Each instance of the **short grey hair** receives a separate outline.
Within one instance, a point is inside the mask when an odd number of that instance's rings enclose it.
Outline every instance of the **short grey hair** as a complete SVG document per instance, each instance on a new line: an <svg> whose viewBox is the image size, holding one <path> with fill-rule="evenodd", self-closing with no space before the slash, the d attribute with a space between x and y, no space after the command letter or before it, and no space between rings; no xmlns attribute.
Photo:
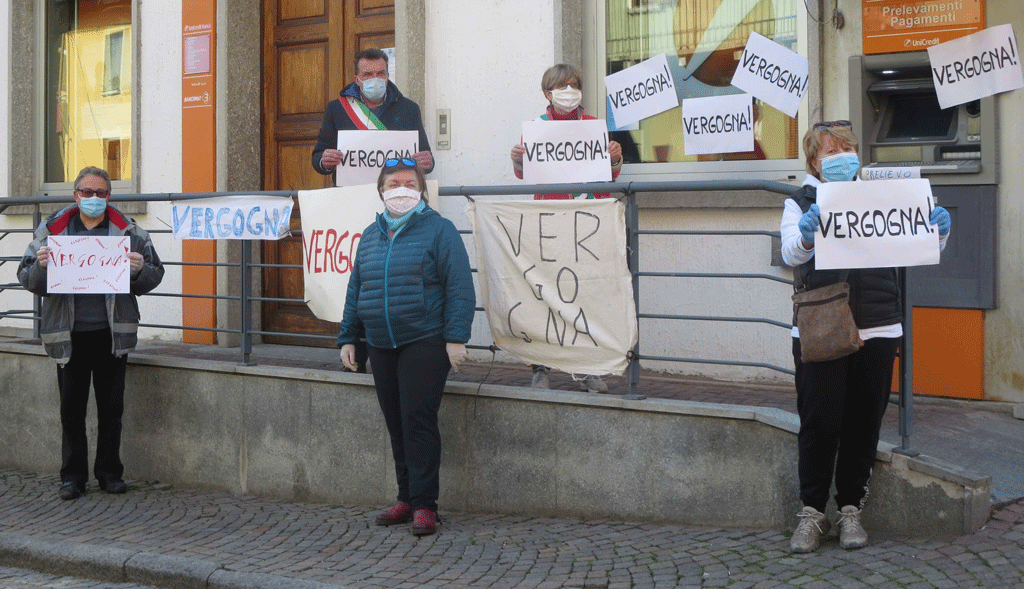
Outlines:
<svg viewBox="0 0 1024 589"><path fill-rule="evenodd" d="M74 185L74 189L78 190L81 182L85 177L94 176L100 177L105 180L108 193L111 189L111 180L107 171L103 169L93 166L87 166L81 170L76 179Z"/></svg>

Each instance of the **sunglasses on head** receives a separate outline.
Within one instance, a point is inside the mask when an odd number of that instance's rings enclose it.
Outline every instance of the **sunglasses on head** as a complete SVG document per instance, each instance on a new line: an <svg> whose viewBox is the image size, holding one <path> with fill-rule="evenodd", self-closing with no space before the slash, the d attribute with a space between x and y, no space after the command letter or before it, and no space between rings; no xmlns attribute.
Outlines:
<svg viewBox="0 0 1024 589"><path fill-rule="evenodd" d="M415 161L409 158L390 158L385 161L384 166L386 168L390 168L399 165L399 163L403 164L403 165L415 167L417 165Z"/></svg>
<svg viewBox="0 0 1024 589"><path fill-rule="evenodd" d="M838 120L834 121L825 121L813 124L813 129L825 129L835 127L841 127L852 128L852 123L848 120Z"/></svg>

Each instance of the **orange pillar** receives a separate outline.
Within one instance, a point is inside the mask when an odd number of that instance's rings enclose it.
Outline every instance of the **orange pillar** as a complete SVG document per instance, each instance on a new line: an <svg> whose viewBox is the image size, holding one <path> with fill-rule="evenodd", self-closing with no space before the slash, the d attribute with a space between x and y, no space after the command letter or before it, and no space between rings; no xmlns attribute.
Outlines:
<svg viewBox="0 0 1024 589"><path fill-rule="evenodd" d="M215 30L216 0L185 0L182 5L182 46L183 50L182 103L182 192L212 192L216 190L216 123L215 116L216 94L216 35ZM182 298L182 324L187 327L216 328L216 299ZM212 295L216 294L216 266L184 266L182 270L182 293ZM185 263L216 263L216 240L182 240L182 258ZM185 329L182 340L189 343L216 344L216 333Z"/></svg>

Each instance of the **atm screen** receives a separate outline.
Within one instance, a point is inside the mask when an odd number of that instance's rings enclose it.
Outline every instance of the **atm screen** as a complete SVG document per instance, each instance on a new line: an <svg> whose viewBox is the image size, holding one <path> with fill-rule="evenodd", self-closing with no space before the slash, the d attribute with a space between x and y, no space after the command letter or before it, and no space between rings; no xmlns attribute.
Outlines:
<svg viewBox="0 0 1024 589"><path fill-rule="evenodd" d="M956 116L958 111L956 107L941 109L934 93L923 93L919 94L894 94L889 97L889 124L884 136L884 140L891 141L951 138L955 131Z"/></svg>

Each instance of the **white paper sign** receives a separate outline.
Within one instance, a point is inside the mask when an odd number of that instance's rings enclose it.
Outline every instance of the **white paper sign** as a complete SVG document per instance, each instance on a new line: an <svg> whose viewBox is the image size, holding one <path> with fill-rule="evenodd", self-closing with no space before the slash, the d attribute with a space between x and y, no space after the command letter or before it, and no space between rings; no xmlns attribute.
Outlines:
<svg viewBox="0 0 1024 589"><path fill-rule="evenodd" d="M126 236L64 236L52 235L47 237L47 244L50 249L50 258L47 268L47 292L57 294L101 294L130 292L130 262L128 256L130 249L130 238Z"/></svg>
<svg viewBox="0 0 1024 589"><path fill-rule="evenodd" d="M866 167L861 169L861 178L864 180L885 180L912 179L921 178L920 167Z"/></svg>
<svg viewBox="0 0 1024 589"><path fill-rule="evenodd" d="M611 168L608 150L608 135L605 121L596 119L573 121L532 121L523 123L523 143L526 150L523 160L524 180L531 183L576 183L611 180Z"/></svg>
<svg viewBox="0 0 1024 589"><path fill-rule="evenodd" d="M277 240L289 233L293 199L286 197L258 196L231 196L173 202L172 213L174 238L181 239Z"/></svg>
<svg viewBox="0 0 1024 589"><path fill-rule="evenodd" d="M338 130L338 150L342 152L341 159L335 170L336 186L348 186L375 183L386 160L393 158L410 158L419 151L418 144L418 131L364 130Z"/></svg>
<svg viewBox="0 0 1024 589"><path fill-rule="evenodd" d="M808 62L806 58L752 31L742 54L731 83L737 87L792 117L796 116L802 98L808 88Z"/></svg>
<svg viewBox="0 0 1024 589"><path fill-rule="evenodd" d="M298 193L301 216L303 250L304 298L309 308L319 319L336 322L342 321L348 283L361 234L384 208L375 184L302 191ZM428 204L436 210L438 183L433 180L427 180Z"/></svg>
<svg viewBox="0 0 1024 589"><path fill-rule="evenodd" d="M820 209L821 226L815 237L815 267L821 269L868 268L912 266L938 264L940 259L938 227L929 223L933 202L929 181L925 179L909 179L868 182L825 182L817 188L817 203Z"/></svg>
<svg viewBox="0 0 1024 589"><path fill-rule="evenodd" d="M482 299L495 344L525 361L579 374L623 373L627 365L627 354L637 340L637 324L631 279L626 263L625 204L612 199L582 200L499 202L478 200L470 204L469 215L473 224Z"/></svg>
<svg viewBox="0 0 1024 589"><path fill-rule="evenodd" d="M929 59L939 104L943 109L999 93L1024 87L1020 55L1011 24L1004 24L928 48Z"/></svg>
<svg viewBox="0 0 1024 589"><path fill-rule="evenodd" d="M610 117L614 117L615 123L619 129L627 127L639 121L676 107L679 103L673 78L669 70L666 54L660 54L626 69L604 77L611 111Z"/></svg>
<svg viewBox="0 0 1024 589"><path fill-rule="evenodd" d="M685 137L685 155L729 153L754 151L753 100L749 94L738 94L725 96L687 99L683 100L682 120Z"/></svg>

